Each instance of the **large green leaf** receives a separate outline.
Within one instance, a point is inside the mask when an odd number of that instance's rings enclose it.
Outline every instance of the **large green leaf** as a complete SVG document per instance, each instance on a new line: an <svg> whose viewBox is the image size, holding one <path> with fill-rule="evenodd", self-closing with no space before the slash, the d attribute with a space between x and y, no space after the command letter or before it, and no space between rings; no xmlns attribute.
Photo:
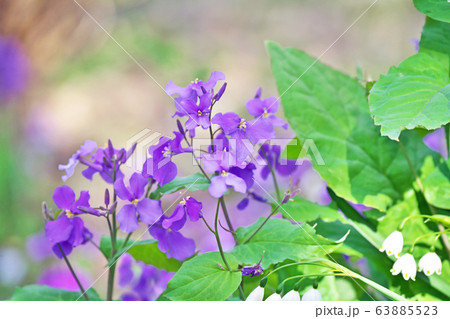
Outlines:
<svg viewBox="0 0 450 319"><path fill-rule="evenodd" d="M183 189L188 189L189 191L206 190L208 189L210 183L208 179L204 175L200 173L195 173L194 175L183 177L177 177L172 181L162 186L157 188L156 190L151 193L151 198L159 198L166 194L171 194Z"/></svg>
<svg viewBox="0 0 450 319"><path fill-rule="evenodd" d="M339 244L316 234L314 230L307 224L293 224L287 220L277 219L270 219L248 243L237 246L231 251L240 263L247 264L254 264L258 262L264 251L264 256L261 264L263 268L267 268L271 264L283 261L287 259L296 260L324 256L332 252L339 247ZM261 224L265 218L260 218L256 223L248 227L241 227L237 229L237 236L241 242L245 242ZM344 236L345 232L341 234Z"/></svg>
<svg viewBox="0 0 450 319"><path fill-rule="evenodd" d="M159 299L179 301L208 300L206 301L219 301L227 299L239 286L242 276L240 271L236 272L232 272L223 269L220 265L224 264L218 252L209 252L195 257L188 261L186 261L175 275L169 282L166 290ZM234 257L229 254L225 254L228 263L233 269L237 269L237 263Z"/></svg>
<svg viewBox="0 0 450 319"><path fill-rule="evenodd" d="M166 270L170 272L176 272L181 266L182 262L173 258L168 258L166 254L162 252L158 249L158 243L156 240L130 241L123 247L124 239L118 239L117 242L119 249L110 261L109 259L108 266L111 266L123 253L129 253L135 260L142 261L147 264L152 265L158 268ZM109 236L102 236L100 243L100 247L105 256L109 258L111 251L111 242Z"/></svg>
<svg viewBox="0 0 450 319"><path fill-rule="evenodd" d="M283 209L279 211L285 217L293 220L297 222L309 222L320 218L325 221L345 220L344 216L334 208L327 206L317 204L310 201L304 198L299 197L295 197L290 201L289 201L283 205Z"/></svg>
<svg viewBox="0 0 450 319"><path fill-rule="evenodd" d="M402 130L420 127L430 130L438 128L450 121L450 84L448 84L448 56L444 66L440 61L425 53L419 53L406 59L397 67L391 67L387 75L382 75L372 88L369 97L370 111L374 119L375 124L381 126L381 134L397 141Z"/></svg>
<svg viewBox="0 0 450 319"><path fill-rule="evenodd" d="M450 23L443 22L434 20L428 17L427 17L425 25L423 29L419 45L419 52L425 52L430 53L430 50L441 53L447 56L447 59L450 54Z"/></svg>
<svg viewBox="0 0 450 319"><path fill-rule="evenodd" d="M429 203L437 207L445 209L450 209L450 159L448 159L436 167L423 181L425 197Z"/></svg>
<svg viewBox="0 0 450 319"><path fill-rule="evenodd" d="M69 291L61 289L58 289L43 285L30 285L28 286L20 287L16 288L10 300L13 301L78 301L76 300L85 301L84 297L82 297L80 292ZM100 301L102 300L98 295L96 291L92 289L87 290L87 294L91 301Z"/></svg>
<svg viewBox="0 0 450 319"><path fill-rule="evenodd" d="M277 84L286 117L300 140L313 139L326 165L313 161L313 166L339 196L355 203L359 203L385 211L388 206L402 197L414 178L397 143L379 135L379 130L374 125L370 116L364 88L354 79L323 64L301 51L293 49L284 49L273 43L269 43L268 47L271 58L272 68ZM420 168L425 157L433 153L423 143L416 132L410 131L402 135L402 140L416 169Z"/></svg>
<svg viewBox="0 0 450 319"><path fill-rule="evenodd" d="M421 12L434 19L446 22L450 22L450 6L447 0L413 0L415 7Z"/></svg>

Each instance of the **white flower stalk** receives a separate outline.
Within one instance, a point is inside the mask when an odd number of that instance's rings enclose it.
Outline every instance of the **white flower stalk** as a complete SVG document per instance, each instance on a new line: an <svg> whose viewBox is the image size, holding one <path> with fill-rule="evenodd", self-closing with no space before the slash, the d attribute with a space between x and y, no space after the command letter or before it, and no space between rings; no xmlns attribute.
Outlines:
<svg viewBox="0 0 450 319"><path fill-rule="evenodd" d="M403 277L405 280L409 280L411 278L414 282L415 280L416 275L417 271L417 268L416 263L414 258L411 254L407 253L403 255L394 263L392 270L391 268L391 273L394 275L399 275L397 274L402 273Z"/></svg>
<svg viewBox="0 0 450 319"><path fill-rule="evenodd" d="M301 300L304 301L323 301L322 295L321 294L317 289L313 288L311 288L304 294Z"/></svg>
<svg viewBox="0 0 450 319"><path fill-rule="evenodd" d="M301 301L301 300L300 296L298 292L294 290L291 290L280 299L283 301Z"/></svg>
<svg viewBox="0 0 450 319"><path fill-rule="evenodd" d="M259 286L251 292L247 298L246 301L262 301L264 296L264 288Z"/></svg>
<svg viewBox="0 0 450 319"><path fill-rule="evenodd" d="M398 231L395 231L389 235L384 241L380 249L381 252L387 251L386 252L388 256L394 255L397 258L399 258L401 252L403 247L403 237L402 233Z"/></svg>
<svg viewBox="0 0 450 319"><path fill-rule="evenodd" d="M271 295L264 301L282 301L282 299L280 295L276 293L275 293Z"/></svg>
<svg viewBox="0 0 450 319"><path fill-rule="evenodd" d="M418 264L419 268L419 271L423 271L425 275L430 276L435 273L439 275L441 275L442 266L442 262L438 256L435 252L428 252L420 259Z"/></svg>

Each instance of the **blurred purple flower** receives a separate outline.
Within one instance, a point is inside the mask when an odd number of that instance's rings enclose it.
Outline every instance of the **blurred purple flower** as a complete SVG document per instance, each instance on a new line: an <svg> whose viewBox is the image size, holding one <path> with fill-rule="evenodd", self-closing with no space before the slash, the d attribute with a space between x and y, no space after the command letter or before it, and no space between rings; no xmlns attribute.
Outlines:
<svg viewBox="0 0 450 319"><path fill-rule="evenodd" d="M255 98L249 100L246 104L247 109L250 115L254 116L255 118L259 118L264 121L270 122L272 126L280 126L287 130L288 126L289 125L275 115L279 107L279 100L275 97L270 97L266 99L262 100L260 97L261 93L261 89L258 89L255 95Z"/></svg>
<svg viewBox="0 0 450 319"><path fill-rule="evenodd" d="M219 151L212 154L209 153L202 155L204 168L207 172L212 173L216 172L219 174L211 178L211 183L208 189L212 197L219 198L227 191L228 186L231 186L236 192L245 193L247 189L247 186L245 180L229 171L234 165L241 168L248 166L244 163L238 164L233 154L225 151Z"/></svg>
<svg viewBox="0 0 450 319"><path fill-rule="evenodd" d="M71 291L79 291L79 287L69 269L65 266L53 265L54 266L47 267L41 274L37 280L36 283L40 285L46 285L54 288L63 289ZM92 281L88 274L81 269L77 267L77 276L84 287L89 287Z"/></svg>
<svg viewBox="0 0 450 319"><path fill-rule="evenodd" d="M68 178L72 176L74 172L75 168L78 164L79 162L79 158L82 157L90 155L97 148L97 144L95 142L88 140L86 140L84 144L80 147L80 149L69 158L68 163L64 165L59 165L58 168L60 170L65 170L66 174L62 176L63 183L64 182L66 182Z"/></svg>
<svg viewBox="0 0 450 319"><path fill-rule="evenodd" d="M163 215L161 219L156 223L149 227L149 232L151 236L158 240L158 248L163 252L167 254L167 257L171 258L172 257L179 260L183 260L187 258L192 256L195 252L195 243L193 239L187 238L183 236L180 232L170 229L172 228L167 229L162 226L162 224L167 217Z"/></svg>
<svg viewBox="0 0 450 319"><path fill-rule="evenodd" d="M198 201L194 198L190 196L185 197L176 207L174 211L170 217L165 219L162 223L162 226L167 229L170 228L175 231L179 231L184 225L186 221L186 218L188 215L191 221L197 221L202 215L201 208L202 210L202 203Z"/></svg>
<svg viewBox="0 0 450 319"><path fill-rule="evenodd" d="M29 63L21 45L20 45L18 41L11 37L4 37L0 36L0 103L21 94L26 88L28 80L29 67Z"/></svg>
<svg viewBox="0 0 450 319"><path fill-rule="evenodd" d="M174 140L164 136L160 138L158 144L151 146L148 151L150 156L144 164L142 173L144 177L151 177L158 182L159 186L162 186L171 181L177 176L177 168L176 164L172 162L172 157L175 155L191 151L189 148L182 148L181 143L184 137L180 132L174 132L175 135Z"/></svg>
<svg viewBox="0 0 450 319"><path fill-rule="evenodd" d="M253 144L260 143L258 142L269 140L275 137L275 133L272 124L266 121L256 119L251 121L247 121L235 113L229 112L224 114L220 113L217 113L212 120L212 123L220 125L220 126L225 134L230 136L236 146L232 148L236 155L238 161L244 161L249 156L251 156L254 148L245 141L249 141Z"/></svg>
<svg viewBox="0 0 450 319"><path fill-rule="evenodd" d="M426 145L433 150L439 152L443 158L447 159L448 157L448 151L446 143L445 129L446 128L442 127L426 135L423 140Z"/></svg>
<svg viewBox="0 0 450 319"><path fill-rule="evenodd" d="M283 176L287 176L291 174L297 168L295 160L280 159L281 149L279 145L272 145L264 144L259 151L260 156L279 174ZM265 165L261 171L261 176L265 181L270 173L269 165Z"/></svg>
<svg viewBox="0 0 450 319"><path fill-rule="evenodd" d="M122 294L121 299L125 301L147 301L156 300L159 296L166 288L168 281L173 277L173 273L169 273L164 270L161 270L151 265L147 265L140 261L135 261L131 255L127 253L122 255L118 269L119 277L119 285L123 288L130 288L129 292Z"/></svg>
<svg viewBox="0 0 450 319"><path fill-rule="evenodd" d="M163 214L163 212L159 201L147 198L145 198L145 189L149 180L138 173L134 173L129 180L129 187L125 186L123 179L118 180L114 184L117 196L123 200L129 201L130 203L123 206L117 214L117 220L122 231L128 233L132 232L138 229L139 226L138 221L138 215L142 222L151 225L157 221Z"/></svg>
<svg viewBox="0 0 450 319"><path fill-rule="evenodd" d="M414 49L417 53L418 52L420 47L419 48L420 39L416 38L411 38L409 39L410 43L411 43L414 45Z"/></svg>
<svg viewBox="0 0 450 319"><path fill-rule="evenodd" d="M197 79L187 86L185 87L180 87L174 84L173 81L169 81L166 86L165 91L169 96L178 95L175 99L176 104L180 101L184 99L190 99L196 101L198 97L203 96L204 92L208 93L212 92L213 88L216 86L217 82L221 80L225 80L225 75L219 71L215 71L211 73L210 78L205 82ZM186 115L185 113L182 115Z"/></svg>
<svg viewBox="0 0 450 319"><path fill-rule="evenodd" d="M54 255L51 248L52 246L46 236L45 232L41 232L28 236L26 243L26 249L29 256L32 260L36 262L40 262Z"/></svg>

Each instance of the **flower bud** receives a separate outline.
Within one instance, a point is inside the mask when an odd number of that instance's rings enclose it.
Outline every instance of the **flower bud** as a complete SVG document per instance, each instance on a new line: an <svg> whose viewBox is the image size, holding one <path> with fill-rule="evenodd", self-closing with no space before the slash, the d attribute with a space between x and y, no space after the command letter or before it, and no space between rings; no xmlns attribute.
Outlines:
<svg viewBox="0 0 450 319"><path fill-rule="evenodd" d="M104 201L105 205L108 207L110 203L110 194L108 189L105 190Z"/></svg>

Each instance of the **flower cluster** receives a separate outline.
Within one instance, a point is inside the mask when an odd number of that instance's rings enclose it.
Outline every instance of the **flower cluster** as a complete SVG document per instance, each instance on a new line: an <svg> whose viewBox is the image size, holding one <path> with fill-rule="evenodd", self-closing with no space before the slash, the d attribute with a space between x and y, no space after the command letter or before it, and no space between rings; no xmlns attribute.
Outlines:
<svg viewBox="0 0 450 319"><path fill-rule="evenodd" d="M388 256L394 255L397 259L392 267L391 272L394 276L402 273L404 279L407 280L412 279L414 282L417 272L417 264L411 252L400 256L403 249L404 242L402 233L399 231L393 231L384 241L380 250L382 252L386 252ZM442 266L442 262L432 248L432 251L425 254L419 261L418 266L418 270L423 272L425 275L430 276L435 273L439 275L441 274Z"/></svg>
<svg viewBox="0 0 450 319"><path fill-rule="evenodd" d="M316 288L312 288L305 292L301 298L298 291L292 290L288 292L282 296L278 293L274 293L265 299L265 301L323 301L321 293ZM246 299L246 301L263 301L264 297L264 287L259 286L251 292Z"/></svg>
<svg viewBox="0 0 450 319"><path fill-rule="evenodd" d="M67 185L56 188L53 199L59 210L54 214L45 208L44 216L47 222L45 228L47 240L52 244L54 253L60 258L67 257L75 247L90 242L96 246L92 232L85 227L82 215L89 214L106 220L110 233L111 244L110 259L120 250L117 234L119 230L127 235L122 247L125 247L131 235L141 227L157 240L158 249L168 257L182 261L194 255L196 250L195 242L181 233L188 221L195 222L202 219L218 241L218 250L222 249L217 228L218 216L216 211L214 231L203 217L203 204L192 196L183 196L170 214L162 210L165 193L159 193L160 189L175 179L179 173L175 157L189 152L200 165L200 170L209 182L208 193L220 202L231 189L244 196L237 208L242 210L249 204L250 198L266 204L267 200L252 189L259 159L260 177L264 182L270 174L288 177L296 168L294 161L281 162L281 146L267 144L275 135L275 127L287 128L287 124L275 115L280 103L275 97L261 99L261 88L246 104L248 112L254 118L249 120L233 112L217 113L213 116L213 107L222 98L227 86L225 82L216 90L217 83L226 79L222 72L212 72L208 81L195 80L186 87L180 87L169 81L165 89L175 102L178 131L173 132L173 137L162 136L157 143L148 148L148 156L141 169L128 176L122 168L136 150L136 143L129 149L115 148L110 140L106 147L98 147L94 141L88 140L69 158L67 163L58 167L63 171L62 182L67 182L79 165L83 166L82 175L91 182L97 174L106 184L104 202L100 205L91 205L89 191L83 190L77 200L73 190ZM121 256L120 273L120 286L131 288L131 292L122 296L122 300L151 300L157 296L150 283L164 287L170 276L125 254ZM206 151L195 149L193 142L197 129L206 130L210 135ZM264 271L259 263L240 268L244 276L259 277ZM282 300L296 300L295 292L285 295ZM98 247L107 258L104 248ZM195 153L199 151L204 152L199 156ZM224 259L224 266L230 267ZM292 197L295 192L285 196ZM229 223L230 232L234 232Z"/></svg>

